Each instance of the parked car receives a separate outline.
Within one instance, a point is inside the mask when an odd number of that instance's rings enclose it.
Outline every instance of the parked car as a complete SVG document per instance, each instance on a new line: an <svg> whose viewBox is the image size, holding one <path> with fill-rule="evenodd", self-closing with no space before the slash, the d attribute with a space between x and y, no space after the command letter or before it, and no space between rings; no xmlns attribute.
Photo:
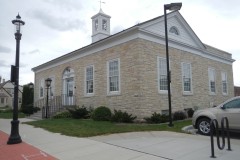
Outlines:
<svg viewBox="0 0 240 160"><path fill-rule="evenodd" d="M215 107L206 109L200 110L195 111L192 119L192 123L194 127L194 128L198 129L199 134L208 135L210 134L210 122L212 119L216 119L218 122L220 128L221 126L221 121L222 117L227 117L229 122L229 126L230 130L236 130L240 131L240 96L238 96L230 99L219 105Z"/></svg>

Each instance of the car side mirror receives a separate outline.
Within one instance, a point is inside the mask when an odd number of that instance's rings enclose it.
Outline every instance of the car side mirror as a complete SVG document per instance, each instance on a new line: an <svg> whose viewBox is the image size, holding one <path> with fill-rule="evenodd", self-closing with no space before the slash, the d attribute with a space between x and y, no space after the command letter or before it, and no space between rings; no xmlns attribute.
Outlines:
<svg viewBox="0 0 240 160"><path fill-rule="evenodd" d="M220 107L221 109L225 110L226 108L226 106L224 105Z"/></svg>

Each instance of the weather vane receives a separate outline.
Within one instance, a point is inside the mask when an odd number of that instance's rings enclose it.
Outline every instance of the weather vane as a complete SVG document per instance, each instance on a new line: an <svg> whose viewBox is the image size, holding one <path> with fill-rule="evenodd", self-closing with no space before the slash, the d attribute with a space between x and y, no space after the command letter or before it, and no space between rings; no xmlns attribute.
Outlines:
<svg viewBox="0 0 240 160"><path fill-rule="evenodd" d="M100 3L100 8L101 10L101 6L102 2L104 4L106 3L101 1L101 0L99 1Z"/></svg>

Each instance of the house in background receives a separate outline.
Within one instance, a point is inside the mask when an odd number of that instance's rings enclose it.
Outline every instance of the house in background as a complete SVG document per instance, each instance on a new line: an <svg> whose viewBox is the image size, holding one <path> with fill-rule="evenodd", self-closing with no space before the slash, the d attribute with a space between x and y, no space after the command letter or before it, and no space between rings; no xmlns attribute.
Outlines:
<svg viewBox="0 0 240 160"><path fill-rule="evenodd" d="M100 12L92 17L92 37L92 44L71 52L62 56L33 68L35 75L34 98L35 104L44 104L37 102L43 101L46 96L45 78L52 78L50 93L52 101L60 97L62 106L77 105L94 106L92 107L107 106L112 110L115 109L125 111L134 115L137 115L139 119L149 116L155 112L166 114L168 113L168 94L165 43L164 16L157 17L148 21L138 24L113 35L110 35L110 16L106 14L100 8ZM172 108L174 111L197 107L204 108L219 104L229 98L234 96L233 77L232 65L233 61L231 54L203 43L201 41L178 11L167 14L168 23L169 47L171 78Z"/></svg>
<svg viewBox="0 0 240 160"><path fill-rule="evenodd" d="M14 85L10 80L6 81L5 80L5 79L2 80L1 76L0 78L0 107L4 107L9 106L7 107L13 108L14 91ZM23 87L21 86L19 86L19 99L18 97L19 102L18 106L20 109L22 102L22 97Z"/></svg>

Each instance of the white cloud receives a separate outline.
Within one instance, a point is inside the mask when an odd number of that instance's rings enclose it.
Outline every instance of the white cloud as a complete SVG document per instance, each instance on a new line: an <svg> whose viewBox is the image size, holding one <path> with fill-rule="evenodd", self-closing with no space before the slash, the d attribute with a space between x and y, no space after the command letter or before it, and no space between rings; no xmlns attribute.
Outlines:
<svg viewBox="0 0 240 160"><path fill-rule="evenodd" d="M36 0L32 1L28 0L1 0L0 5L1 14L0 15L0 43L1 60L0 73L5 77L9 77L10 73L10 65L14 63L15 59L15 50L16 44L14 36L14 28L11 22L16 16L18 12L26 23L23 27L23 34L21 42L20 55L20 64L26 64L20 70L20 84L26 84L33 80L34 75L31 68L39 65L62 55L82 47L91 43L91 17L99 11L99 0L80 1L72 0ZM232 0L225 1L213 0L196 0L192 1L186 0L182 0L183 5L180 12L192 28L202 41L202 42L231 53L236 61L233 65L234 79L235 84L240 85L240 76L238 70L240 67L240 49L238 37L240 37L240 32L238 32L240 25L240 1ZM102 8L105 13L111 16L111 33L114 34L141 22L163 15L163 5L169 3L176 2L172 0L105 0L106 4L102 4Z"/></svg>

